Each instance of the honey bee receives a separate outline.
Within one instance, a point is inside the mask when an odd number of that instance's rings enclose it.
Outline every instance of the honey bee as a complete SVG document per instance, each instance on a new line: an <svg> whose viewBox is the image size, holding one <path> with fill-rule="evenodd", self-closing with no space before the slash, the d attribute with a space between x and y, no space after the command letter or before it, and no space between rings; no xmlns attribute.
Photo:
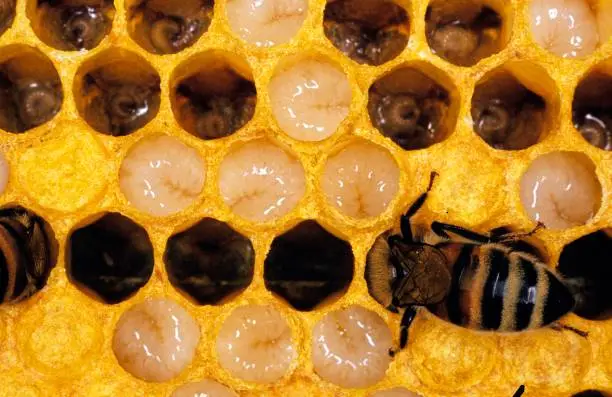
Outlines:
<svg viewBox="0 0 612 397"><path fill-rule="evenodd" d="M416 315L419 307L425 307L439 317L452 323L469 329L485 331L513 332L549 326L558 329L567 329L586 337L584 332L556 322L575 308L576 303L575 294L570 291L570 285L551 270L537 254L537 249L524 240L533 235L542 225L527 233L512 233L505 229L494 230L487 236L453 225L433 221L430 230L413 232L411 218L423 205L437 175L434 171L431 176L428 189L414 202L400 221L400 234L385 233L377 238L367 257L365 276L371 295L391 312L399 313L400 308L404 310L401 321L399 350L407 346L408 330ZM391 349L390 356L398 351Z"/></svg>

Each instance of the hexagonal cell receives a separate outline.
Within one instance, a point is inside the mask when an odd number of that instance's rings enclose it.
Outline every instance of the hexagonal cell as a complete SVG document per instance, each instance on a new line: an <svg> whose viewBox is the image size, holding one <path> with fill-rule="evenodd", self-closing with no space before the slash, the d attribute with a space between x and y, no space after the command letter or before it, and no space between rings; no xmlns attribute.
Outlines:
<svg viewBox="0 0 612 397"><path fill-rule="evenodd" d="M32 47L21 45L11 45L0 49L0 128L13 133L22 133L50 121L59 111L63 102L63 93L60 78L52 62L40 51Z"/></svg>
<svg viewBox="0 0 612 397"><path fill-rule="evenodd" d="M427 71L421 70L419 65L400 67L378 79L369 89L368 111L372 124L385 136L391 139L398 145L406 150L413 150L424 149L442 141L448 137L454 128L458 112L458 93L449 78L442 72L430 67Z"/></svg>
<svg viewBox="0 0 612 397"><path fill-rule="evenodd" d="M115 8L112 0L28 0L27 9L27 14L31 22L32 29L42 42L56 49L68 51L85 50L93 49L110 33L115 13Z"/></svg>
<svg viewBox="0 0 612 397"><path fill-rule="evenodd" d="M324 13L324 31L326 36L335 47L357 63L372 65L380 65L397 57L405 48L409 39L410 28L408 14L404 8L392 0L372 0L368 1L356 0L328 0Z"/></svg>
<svg viewBox="0 0 612 397"><path fill-rule="evenodd" d="M0 303L18 303L34 295L46 285L50 272L57 263L58 245L53 231L48 223L33 211L20 206L5 206L0 209Z"/></svg>
<svg viewBox="0 0 612 397"><path fill-rule="evenodd" d="M579 83L575 92L572 105L574 126L587 141L592 145L604 150L612 151L612 98L609 94L612 90L612 61L608 61L593 70Z"/></svg>
<svg viewBox="0 0 612 397"><path fill-rule="evenodd" d="M154 264L153 247L145 229L128 218L118 213L106 213L85 225L80 226L69 235L66 251L66 264L68 277L81 290L108 304L115 304L126 300L132 296L146 284L152 275Z"/></svg>
<svg viewBox="0 0 612 397"><path fill-rule="evenodd" d="M0 3L0 35L1 35L12 26L16 13L16 0L2 0Z"/></svg>
<svg viewBox="0 0 612 397"><path fill-rule="evenodd" d="M267 222L283 216L292 211L304 195L306 187L304 170L300 162L292 154L265 140L258 140L239 145L231 150L222 161L219 171L219 190L224 201L236 215L254 222Z"/></svg>
<svg viewBox="0 0 612 397"><path fill-rule="evenodd" d="M474 131L491 147L501 150L522 150L534 145L544 139L547 131L554 128L556 115L559 107L559 101L554 82L541 67L523 61L516 61L509 63L486 74L477 84L472 100L471 112Z"/></svg>
<svg viewBox="0 0 612 397"><path fill-rule="evenodd" d="M612 281L612 268L609 261L612 256L612 229L602 229L598 231L582 237L570 243L563 248L559 260L558 270L566 279L568 284L574 291L577 297L577 306L574 311L579 316L592 320L607 320L612 318L612 291L609 286Z"/></svg>
<svg viewBox="0 0 612 397"><path fill-rule="evenodd" d="M213 0L184 0L178 1L156 0L126 0L126 5L128 25L128 30L130 37L146 50L155 54L174 54L194 45L198 40L208 29L213 17Z"/></svg>
<svg viewBox="0 0 612 397"><path fill-rule="evenodd" d="M228 22L234 33L247 43L260 47L266 48L285 43L291 40L301 28L308 12L308 0L228 0L226 6L226 11Z"/></svg>
<svg viewBox="0 0 612 397"><path fill-rule="evenodd" d="M375 217L383 213L395 197L399 188L400 170L392 155L385 149L364 141L357 141L346 146L340 151L330 156L326 163L320 184L328 203L342 213L355 218L362 218Z"/></svg>
<svg viewBox="0 0 612 397"><path fill-rule="evenodd" d="M125 136L145 126L157 115L160 103L160 77L152 66L142 57L126 50L120 49L111 49L99 54L83 63L76 74L73 90L77 107L79 113L91 127L102 134L114 136Z"/></svg>
<svg viewBox="0 0 612 397"><path fill-rule="evenodd" d="M257 94L250 68L246 62L229 53L218 51L211 51L191 58L179 66L174 72L170 82L172 107L176 119L183 129L195 136L205 140L225 137L233 134L246 125L253 118L257 101Z"/></svg>
<svg viewBox="0 0 612 397"><path fill-rule="evenodd" d="M536 42L546 50L560 57L567 58L584 58L592 53L612 35L612 4L606 1L590 0L530 0L529 14L532 37Z"/></svg>
<svg viewBox="0 0 612 397"><path fill-rule="evenodd" d="M211 218L205 218L184 231L174 235L168 240L164 255L164 260L169 279L173 286L199 305L215 305L222 304L248 287L253 279L254 267L254 250L250 240L234 230L225 223Z"/></svg>
<svg viewBox="0 0 612 397"><path fill-rule="evenodd" d="M348 116L352 98L352 91L348 78L341 68L326 57L314 55L309 57L300 56L283 59L271 78L268 89L273 114L281 129L288 135L295 139L302 141L321 141L333 135L344 120Z"/></svg>
<svg viewBox="0 0 612 397"><path fill-rule="evenodd" d="M554 229L562 229L574 227L586 224L599 211L602 200L602 187L595 171L595 165L590 158L582 153L561 151L544 154L534 160L521 178L520 187L520 196L523 207L529 217L535 221L544 223L546 227Z"/></svg>
<svg viewBox="0 0 612 397"><path fill-rule="evenodd" d="M501 51L506 45L510 38L510 32L509 23L504 21L504 12L508 11L506 2L500 1L463 0L450 2L443 0L433 0L428 6L426 16L426 34L428 43L433 53L453 64L460 66L473 66L481 60Z"/></svg>
<svg viewBox="0 0 612 397"><path fill-rule="evenodd" d="M264 277L266 288L285 300L294 308L301 311L310 311L344 293L350 284L353 277L354 257L349 243L336 237L313 220L308 220L301 223L290 230L274 239L264 265Z"/></svg>

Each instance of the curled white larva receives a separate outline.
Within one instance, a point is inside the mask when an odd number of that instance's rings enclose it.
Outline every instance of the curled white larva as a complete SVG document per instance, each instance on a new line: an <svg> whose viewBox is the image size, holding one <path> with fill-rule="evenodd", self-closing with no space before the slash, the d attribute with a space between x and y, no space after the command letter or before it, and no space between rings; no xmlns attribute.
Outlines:
<svg viewBox="0 0 612 397"><path fill-rule="evenodd" d="M595 14L586 0L532 0L530 7L531 29L535 40L544 48L555 54L564 58L577 58L587 56L597 48L600 40L599 36L597 19Z"/></svg>
<svg viewBox="0 0 612 397"><path fill-rule="evenodd" d="M341 69L327 61L310 59L305 59L287 67L278 69L269 84L269 92L273 113L279 125L289 136L302 141L320 141L334 134L340 124L348 115L352 97L351 87L348 79Z"/></svg>
<svg viewBox="0 0 612 397"><path fill-rule="evenodd" d="M298 32L306 17L308 6L307 0L229 0L226 5L227 17L232 30L244 40L259 47L270 47L287 42Z"/></svg>
<svg viewBox="0 0 612 397"><path fill-rule="evenodd" d="M249 305L235 309L224 322L217 337L216 345L217 357L222 367L229 371L232 375L244 380L259 383L268 383L275 382L286 374L296 355L295 347L292 340L291 330L286 321L278 311L270 306L256 305Z"/></svg>
<svg viewBox="0 0 612 397"><path fill-rule="evenodd" d="M198 324L186 310L174 301L167 299L158 298L147 300L132 307L122 314L116 325L112 343L113 351L119 364L128 372L136 377L147 381L160 382L169 380L180 374L192 361L200 338L200 332Z"/></svg>
<svg viewBox="0 0 612 397"><path fill-rule="evenodd" d="M602 187L595 173L595 167L592 161L584 154L576 152L553 152L541 156L534 160L521 178L520 195L522 204L526 212L533 220L544 223L547 228L562 229L582 225L589 221L598 211L601 203L602 193Z"/></svg>
<svg viewBox="0 0 612 397"><path fill-rule="evenodd" d="M10 170L8 162L4 154L5 153L0 152L0 194L4 193L5 189L6 189L8 182Z"/></svg>
<svg viewBox="0 0 612 397"><path fill-rule="evenodd" d="M351 144L338 153L328 159L321 182L321 187L329 203L348 216L360 218L377 216L384 211L396 195L399 185L399 169L393 157L385 150L369 143L360 142Z"/></svg>
<svg viewBox="0 0 612 397"><path fill-rule="evenodd" d="M401 387L397 387L391 389L383 390L373 393L368 397L423 397L418 394L413 392L412 392L405 388Z"/></svg>
<svg viewBox="0 0 612 397"><path fill-rule="evenodd" d="M215 381L208 379L202 381L189 383L181 386L174 391L171 397L237 397L239 396L227 387Z"/></svg>
<svg viewBox="0 0 612 397"><path fill-rule="evenodd" d="M229 153L224 159L221 165L219 175L219 189L224 200L234 213L249 220L262 222L274 219L286 214L294 208L305 192L305 177L303 168L298 160L280 148L266 141L254 141L246 144Z"/></svg>
<svg viewBox="0 0 612 397"><path fill-rule="evenodd" d="M324 316L314 327L312 338L312 360L315 371L322 378L330 382L345 388L361 388L371 386L384 378L387 369L391 361L389 350L392 346L392 337L390 329L379 315L360 306L354 305L341 310L334 311Z"/></svg>

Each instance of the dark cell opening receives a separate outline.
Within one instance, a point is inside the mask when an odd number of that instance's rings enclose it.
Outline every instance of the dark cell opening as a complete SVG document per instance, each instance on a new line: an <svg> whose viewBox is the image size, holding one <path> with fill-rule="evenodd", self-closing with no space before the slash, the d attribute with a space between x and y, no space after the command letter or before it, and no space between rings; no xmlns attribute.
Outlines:
<svg viewBox="0 0 612 397"><path fill-rule="evenodd" d="M310 311L330 298L339 295L347 289L353 277L354 258L350 244L336 237L327 231L316 222L310 220L301 223L286 233L275 238L264 264L264 277L266 288L284 299L297 310Z"/></svg>
<svg viewBox="0 0 612 397"><path fill-rule="evenodd" d="M177 53L195 44L198 40L209 28L213 15L213 0L183 0L179 1L157 0L144 0L138 2L134 2L132 6L128 8L128 27L131 37L143 48L151 53L162 54L172 54Z"/></svg>
<svg viewBox="0 0 612 397"><path fill-rule="evenodd" d="M426 14L426 35L431 50L440 57L454 64L461 66L472 66L482 59L497 53L504 45L502 34L502 19L496 11L485 5L472 2L451 2L444 0L431 2Z"/></svg>
<svg viewBox="0 0 612 397"><path fill-rule="evenodd" d="M390 138L401 147L406 150L414 150L426 148L445 139L452 129L449 115L450 97L448 91L430 77L424 73L412 68L400 68L382 77L371 86L369 93L368 112L373 125L385 136Z"/></svg>
<svg viewBox="0 0 612 397"><path fill-rule="evenodd" d="M612 268L610 260L612 256L612 229L605 229L580 238L565 246L560 256L558 270L566 279L567 283L576 294L578 303L574 312L580 316L592 320L604 320L612 318L612 289L610 285L612 281Z"/></svg>
<svg viewBox="0 0 612 397"><path fill-rule="evenodd" d="M29 47L16 45L5 48L6 52L11 54L0 66L0 128L13 133L22 133L50 121L60 110L63 100L63 95L61 82L56 70L50 60L39 51Z"/></svg>
<svg viewBox="0 0 612 397"><path fill-rule="evenodd" d="M226 224L215 219L205 218L190 228L173 236L168 240L164 257L167 272L172 285L200 305L213 305L222 304L248 287L252 281L254 269L254 250L250 240L234 230Z"/></svg>
<svg viewBox="0 0 612 397"><path fill-rule="evenodd" d="M335 47L359 64L379 65L387 62L398 56L407 45L409 37L409 21L407 12L400 6L392 1L386 0L340 0L336 1L329 1L324 11L324 30L325 34Z"/></svg>
<svg viewBox="0 0 612 397"><path fill-rule="evenodd" d="M39 38L48 45L57 49L66 51L87 50L95 48L111 31L115 10L112 0L30 0L37 2L29 10L33 29Z"/></svg>
<svg viewBox="0 0 612 397"><path fill-rule="evenodd" d="M0 35L1 35L12 26L16 13L16 0L0 0Z"/></svg>
<svg viewBox="0 0 612 397"><path fill-rule="evenodd" d="M590 144L604 150L612 151L612 96L609 95L612 90L612 76L602 72L593 72L578 84L573 101L573 122L575 127Z"/></svg>
<svg viewBox="0 0 612 397"><path fill-rule="evenodd" d="M542 97L526 88L508 70L496 70L484 78L476 87L472 102L471 113L475 132L493 148L503 150L520 150L525 149L539 142L544 132L546 123L546 103Z"/></svg>
<svg viewBox="0 0 612 397"><path fill-rule="evenodd" d="M113 136L125 136L145 126L157 115L160 104L160 79L156 71L141 57L123 50L112 50L91 60L90 64L86 64L75 79L77 86L75 94L79 111L87 123L98 132Z"/></svg>
<svg viewBox="0 0 612 397"><path fill-rule="evenodd" d="M108 213L89 225L76 229L69 237L66 256L66 264L69 277L79 288L93 295L107 304L114 304L124 301L132 296L147 283L152 274L154 265L153 250L148 234L145 229L128 218L118 213Z"/></svg>
<svg viewBox="0 0 612 397"><path fill-rule="evenodd" d="M231 135L248 123L254 115L257 98L255 86L253 82L240 74L229 65L220 60L216 64L212 64L181 80L176 87L175 94L175 115L183 128L193 135L205 140L220 138Z"/></svg>
<svg viewBox="0 0 612 397"><path fill-rule="evenodd" d="M571 397L610 397L610 394L598 391L599 390L587 390L575 394Z"/></svg>
<svg viewBox="0 0 612 397"><path fill-rule="evenodd" d="M56 266L58 251L58 245L51 228L47 222L35 213L20 206L11 206L0 209L0 303L15 303L25 300L39 291L46 285L51 269Z"/></svg>

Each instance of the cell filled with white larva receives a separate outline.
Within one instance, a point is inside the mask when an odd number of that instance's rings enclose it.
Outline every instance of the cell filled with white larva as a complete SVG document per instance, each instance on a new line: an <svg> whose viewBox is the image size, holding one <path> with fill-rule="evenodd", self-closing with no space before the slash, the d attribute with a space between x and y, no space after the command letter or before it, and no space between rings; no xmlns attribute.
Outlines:
<svg viewBox="0 0 612 397"><path fill-rule="evenodd" d="M219 174L219 190L224 201L235 214L254 222L263 222L278 218L290 212L297 204L304 194L305 190L305 179L304 170L300 162L289 153L267 141L263 140L250 142L236 148L228 153L221 164Z"/></svg>
<svg viewBox="0 0 612 397"><path fill-rule="evenodd" d="M286 320L279 311L270 306L258 305L248 305L236 308L225 320L217 335L216 344L216 352L218 361L223 368L234 376L243 380L256 383L271 383L277 381L287 374L297 354L292 332Z"/></svg>
<svg viewBox="0 0 612 397"><path fill-rule="evenodd" d="M188 383L177 388L170 397L237 397L238 395L226 386L211 379L206 379L201 381Z"/></svg>
<svg viewBox="0 0 612 397"><path fill-rule="evenodd" d="M329 0L325 6L323 27L326 37L336 48L357 63L371 65L380 65L395 59L406 47L408 42L410 29L408 13L400 4L390 0L372 0L368 1L352 0Z"/></svg>
<svg viewBox="0 0 612 397"><path fill-rule="evenodd" d="M605 42L609 36L609 28L605 25L610 23L610 15L604 15L603 7L598 6L587 0L531 0L529 7L531 30L534 40L545 49L562 58L583 58L593 53L601 43Z"/></svg>
<svg viewBox="0 0 612 397"><path fill-rule="evenodd" d="M597 176L594 163L584 154L577 152L550 152L535 159L523 175L520 184L520 197L524 209L531 219L553 229L564 229L586 224L597 214L601 205L602 197L602 187Z"/></svg>
<svg viewBox="0 0 612 397"><path fill-rule="evenodd" d="M308 6L308 0L229 0L226 4L227 19L234 33L248 43L260 47L266 48L285 43L291 40L298 32L307 16Z"/></svg>
<svg viewBox="0 0 612 397"><path fill-rule="evenodd" d="M133 306L123 313L117 322L112 341L112 348L119 365L130 374L140 379L151 382L163 382L174 378L184 371L193 360L197 346L200 340L200 329L198 324L192 316L184 308L174 301L166 298L150 298Z"/></svg>
<svg viewBox="0 0 612 397"><path fill-rule="evenodd" d="M157 216L168 216L181 211L196 201L203 190L206 177L206 163L198 151L182 142L176 138L168 136L144 138L132 147L123 161L119 173L119 183L121 191L134 207L144 212Z"/></svg>
<svg viewBox="0 0 612 397"><path fill-rule="evenodd" d="M127 0L126 4L128 25L128 31L133 40L137 42L140 46L149 52L162 55L178 53L194 45L203 34L207 32L213 18L213 0L183 0L179 2L162 0Z"/></svg>
<svg viewBox="0 0 612 397"><path fill-rule="evenodd" d="M352 93L348 78L339 67L330 61L323 58L308 58L290 61L277 68L269 84L268 88L273 114L279 126L286 134L299 141L321 141L333 135L344 120L348 115L352 100Z"/></svg>
<svg viewBox="0 0 612 397"><path fill-rule="evenodd" d="M353 305L346 308L330 312L315 324L312 333L312 362L315 371L322 379L345 388L363 388L371 386L383 379L391 361L389 352L393 344L391 332L384 320L376 313L357 305Z"/></svg>
<svg viewBox="0 0 612 397"><path fill-rule="evenodd" d="M327 160L320 183L322 191L326 198L328 203L342 213L354 218L363 218L374 217L383 213L395 197L399 187L399 167L389 152L382 148L366 142L356 142L348 145Z"/></svg>

